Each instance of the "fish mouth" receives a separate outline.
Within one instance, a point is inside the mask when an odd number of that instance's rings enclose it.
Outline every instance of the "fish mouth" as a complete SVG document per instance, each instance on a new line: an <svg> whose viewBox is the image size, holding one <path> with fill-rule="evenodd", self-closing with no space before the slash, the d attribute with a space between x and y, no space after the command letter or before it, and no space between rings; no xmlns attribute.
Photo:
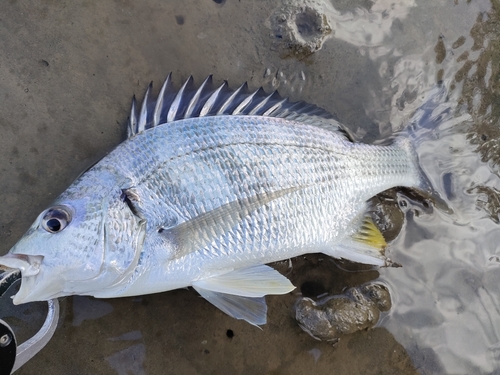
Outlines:
<svg viewBox="0 0 500 375"><path fill-rule="evenodd" d="M0 296L4 294L10 287L14 283L22 277L22 280L20 289L14 297L13 304L18 304L28 302L32 302L28 295L32 293L36 277L40 273L42 261L44 257L40 255L13 254L9 253L3 256L0 256L0 272L3 272L0 276Z"/></svg>
<svg viewBox="0 0 500 375"><path fill-rule="evenodd" d="M9 253L3 256L0 256L0 269L4 269L6 268L13 269L17 269L21 271L23 277L34 276L40 272L40 268L42 261L44 257L41 255L36 255L14 254Z"/></svg>

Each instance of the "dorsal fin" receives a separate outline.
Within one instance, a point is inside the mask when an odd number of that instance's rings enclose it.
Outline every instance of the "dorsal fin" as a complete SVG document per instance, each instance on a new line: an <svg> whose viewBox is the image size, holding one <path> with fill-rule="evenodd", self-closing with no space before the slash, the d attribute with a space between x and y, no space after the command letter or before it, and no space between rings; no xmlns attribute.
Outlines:
<svg viewBox="0 0 500 375"><path fill-rule="evenodd" d="M151 99L152 82L148 87L140 107L138 107L134 96L127 129L128 137L132 136L153 127L177 120L196 117L230 115L239 115L275 117L293 120L339 132L347 138L352 140L347 131L337 120L334 115L314 105L302 101L290 102L287 98L283 98L275 91L268 95L262 87L254 91L250 91L246 82L233 91L225 80L219 87L214 87L211 75L207 77L199 87L195 87L191 75L178 91L174 90L170 73L167 77L156 100Z"/></svg>

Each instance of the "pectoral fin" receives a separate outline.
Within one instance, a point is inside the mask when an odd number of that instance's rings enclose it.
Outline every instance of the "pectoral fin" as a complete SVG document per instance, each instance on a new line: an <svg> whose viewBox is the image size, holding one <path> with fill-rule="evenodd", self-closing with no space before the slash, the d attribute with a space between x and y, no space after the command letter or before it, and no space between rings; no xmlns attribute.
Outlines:
<svg viewBox="0 0 500 375"><path fill-rule="evenodd" d="M232 317L245 320L251 324L256 325L261 325L266 323L266 317L267 307L265 301L264 296L268 294L284 294L290 292L295 288L288 279L275 270L268 266L262 265L234 271L214 277L196 281L192 285L204 298L224 312Z"/></svg>
<svg viewBox="0 0 500 375"><path fill-rule="evenodd" d="M270 267L265 265L261 265L243 269L237 270L218 276L196 281L192 285L196 287L220 293L236 295L248 297L261 297L270 294L285 294L295 289L292 283L284 276L277 271Z"/></svg>

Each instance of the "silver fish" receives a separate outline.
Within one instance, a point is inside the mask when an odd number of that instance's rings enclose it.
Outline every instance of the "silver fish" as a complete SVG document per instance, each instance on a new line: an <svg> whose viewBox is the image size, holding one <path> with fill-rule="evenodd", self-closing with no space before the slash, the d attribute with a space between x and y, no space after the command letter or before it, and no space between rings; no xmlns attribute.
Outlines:
<svg viewBox="0 0 500 375"><path fill-rule="evenodd" d="M288 279L264 264L318 251L337 258L381 266L391 264L385 256L385 240L368 215L367 200L386 189L402 186L424 189L428 187L409 139L399 139L389 146L376 146L352 142L343 126L330 113L304 102L291 103L274 92L268 95L261 89L250 93L245 84L233 91L226 83L215 89L210 75L196 90L191 77L176 93L169 74L156 100L151 100L151 84L139 110L134 99L128 126L128 139L82 175L47 209L40 214L28 231L8 253L0 258L0 265L21 270L22 284L14 299L16 304L78 294L105 298L147 294L191 286L210 302L229 315L256 325L265 324L267 309L264 296L268 294L285 294L295 289Z"/></svg>

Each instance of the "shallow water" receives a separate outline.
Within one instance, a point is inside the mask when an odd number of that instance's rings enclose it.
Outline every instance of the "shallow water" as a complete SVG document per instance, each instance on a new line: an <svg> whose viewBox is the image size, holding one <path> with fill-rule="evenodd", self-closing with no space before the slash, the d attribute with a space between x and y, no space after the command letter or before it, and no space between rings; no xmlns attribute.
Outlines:
<svg viewBox="0 0 500 375"><path fill-rule="evenodd" d="M62 299L60 327L47 347L18 372L63 374L232 373L352 373L448 373L453 374L496 373L500 366L499 236L498 126L499 6L488 1L325 1L236 2L228 1L150 1L140 2L45 2L11 1L0 8L0 128L1 253L7 252L35 218L80 172L123 140L131 93L141 94L151 79L158 85L170 70L179 84L192 73L198 82L212 72L216 80L228 79L234 88L246 79L252 87L278 88L282 95L311 102L335 113L361 141L380 140L403 128L441 80L449 96L434 113L446 113L429 129L419 129L418 150L423 168L454 214L437 209L429 214L402 194L399 199L406 202L404 228L391 247L390 257L404 267L377 270L329 261L321 256L308 256L279 265L299 287L309 280L320 281L326 291L333 293L372 280L383 282L391 290L392 306L375 329L343 337L336 346L311 339L293 320L293 305L300 291L290 296L269 298L269 323L261 330L226 316L187 289L157 295L111 300L76 297ZM39 318L39 312L30 310L17 321L21 329L28 316Z"/></svg>

